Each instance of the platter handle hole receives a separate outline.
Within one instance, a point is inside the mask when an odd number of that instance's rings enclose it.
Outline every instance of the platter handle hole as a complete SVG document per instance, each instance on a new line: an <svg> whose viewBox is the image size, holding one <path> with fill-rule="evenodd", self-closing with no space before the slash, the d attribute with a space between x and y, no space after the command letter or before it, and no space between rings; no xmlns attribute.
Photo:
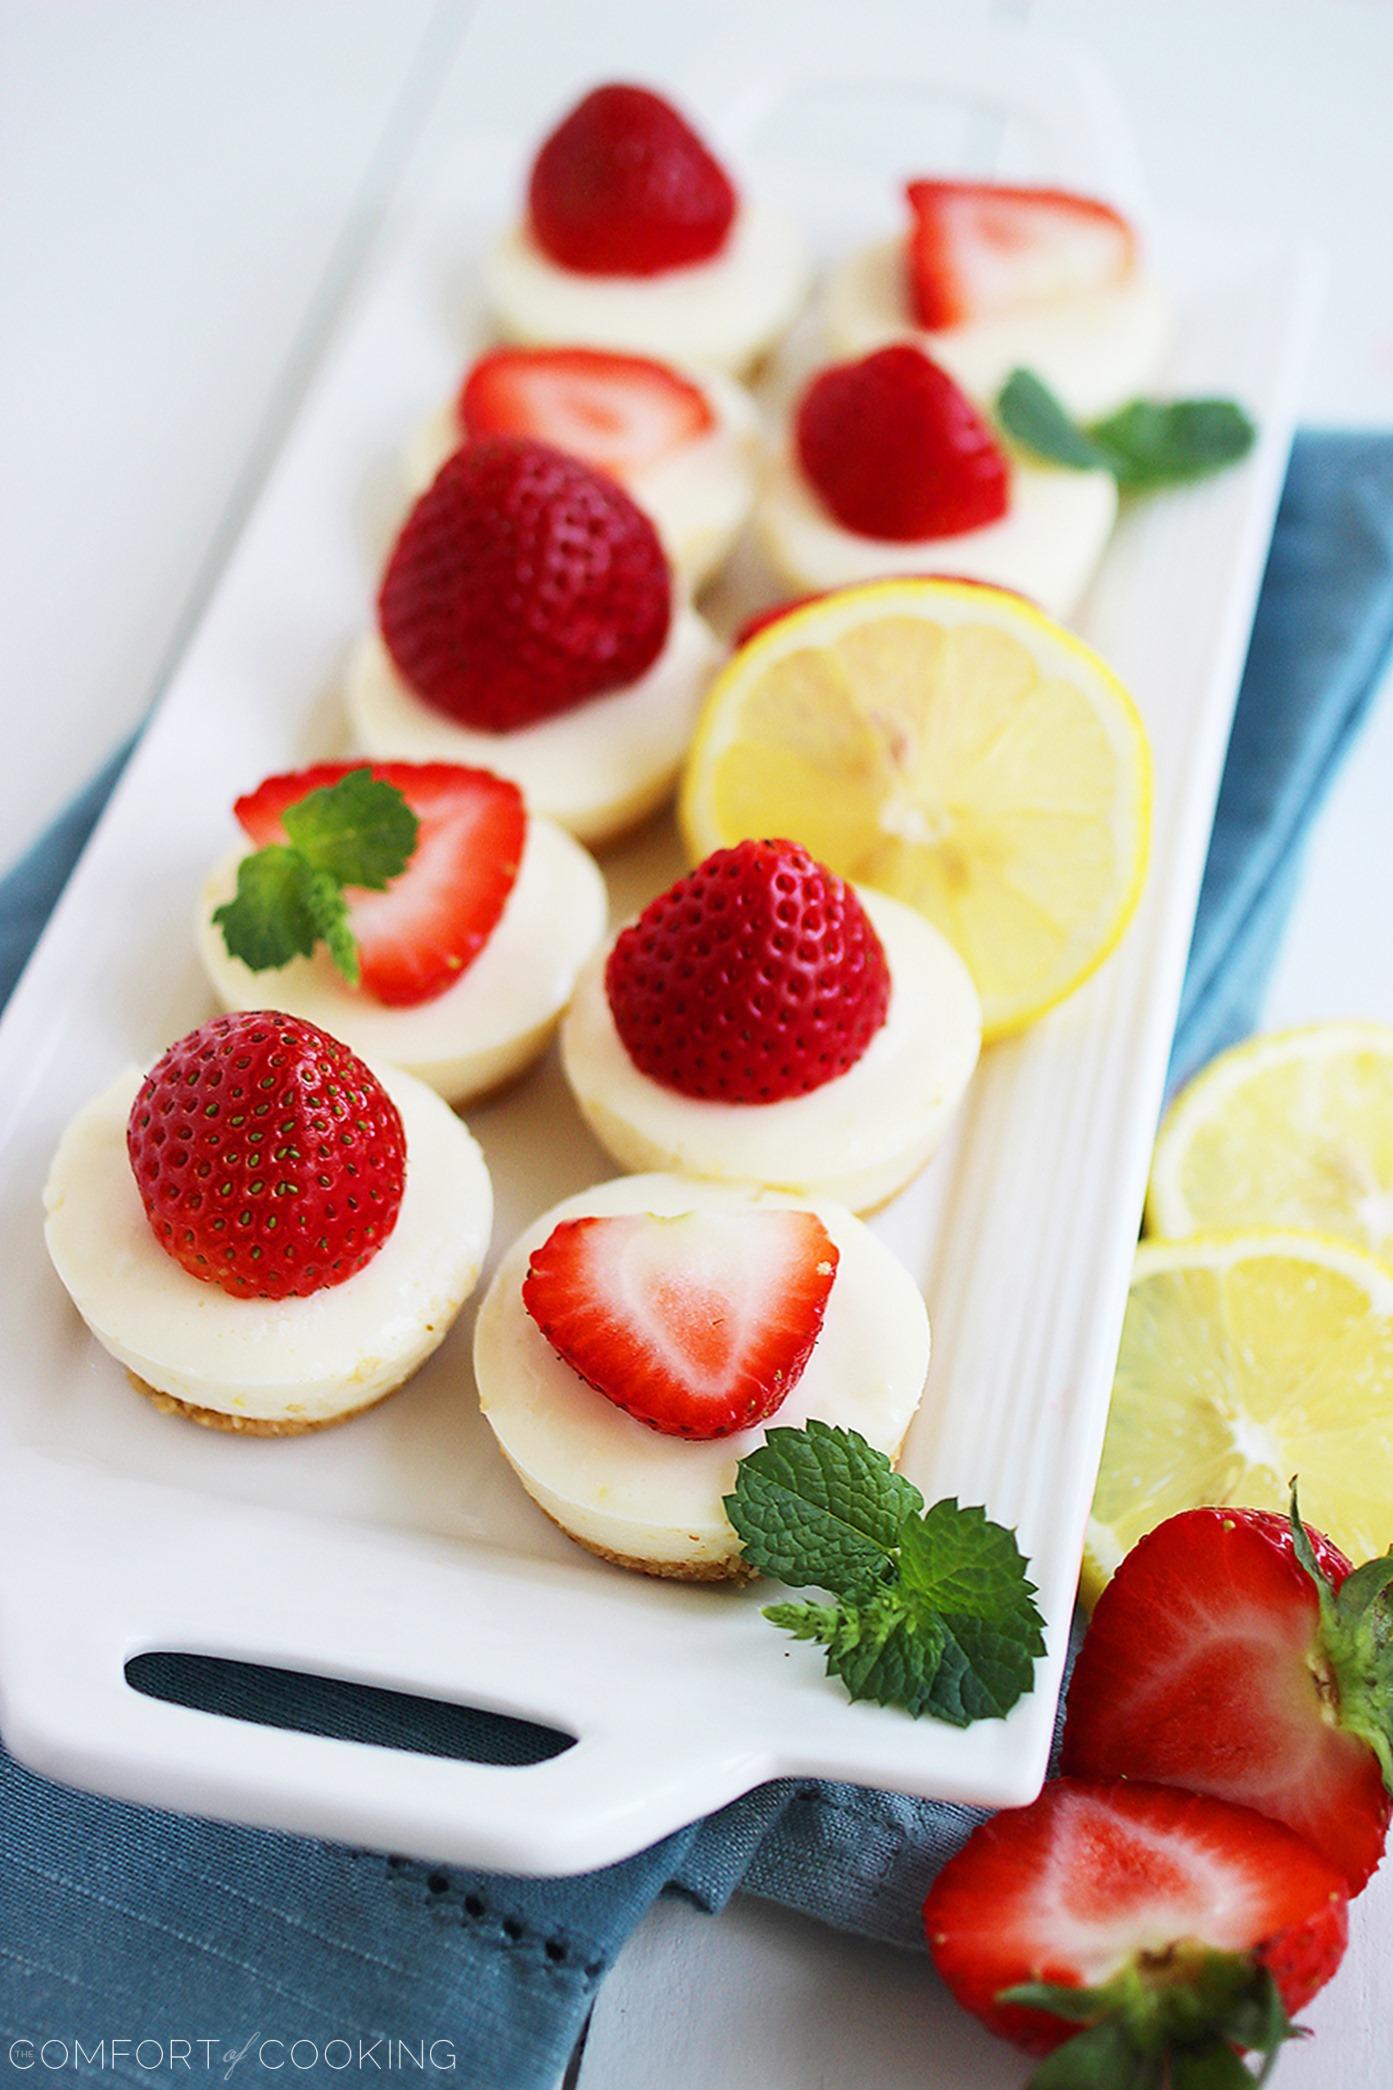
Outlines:
<svg viewBox="0 0 1393 2090"><path fill-rule="evenodd" d="M576 1745L575 1734L513 1715L348 1680L202 1654L157 1649L131 1658L124 1666L125 1681L143 1696L256 1725L393 1748L413 1753L503 1767L524 1767L548 1761Z"/></svg>

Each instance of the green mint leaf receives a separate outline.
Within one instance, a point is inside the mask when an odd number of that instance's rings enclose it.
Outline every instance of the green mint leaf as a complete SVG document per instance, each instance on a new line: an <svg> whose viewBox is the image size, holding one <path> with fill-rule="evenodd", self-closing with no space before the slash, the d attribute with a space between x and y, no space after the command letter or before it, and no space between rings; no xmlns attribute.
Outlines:
<svg viewBox="0 0 1393 2090"><path fill-rule="evenodd" d="M764 1607L762 1615L771 1622L792 1634L796 1639L830 1644L837 1636L842 1623L842 1612L837 1605L821 1605L810 1602L785 1602Z"/></svg>
<svg viewBox="0 0 1393 2090"><path fill-rule="evenodd" d="M891 1571L901 1525L924 1506L919 1491L857 1433L813 1420L803 1429L771 1428L764 1443L739 1463L735 1491L724 1502L750 1566L793 1587L817 1586L842 1596L865 1593Z"/></svg>
<svg viewBox="0 0 1393 2090"><path fill-rule="evenodd" d="M1018 368L1011 374L998 397L995 412L1003 428L1017 442L1046 460L1077 470L1112 469L1111 461L1076 423L1050 389L1031 371Z"/></svg>
<svg viewBox="0 0 1393 2090"><path fill-rule="evenodd" d="M362 768L350 772L337 782L312 791L285 811L283 824L290 842L266 847L241 861L235 898L213 914L229 953L255 970L278 968L324 943L340 973L355 988L361 983L361 964L345 897L346 886L381 890L408 865L419 840L420 824L401 791Z"/></svg>
<svg viewBox="0 0 1393 2090"><path fill-rule="evenodd" d="M315 901L308 891L308 868L296 850L280 845L271 845L243 859L239 865L235 897L215 910L213 921L221 928L228 953L257 971L282 967L295 957L311 955L320 934Z"/></svg>
<svg viewBox="0 0 1393 2090"><path fill-rule="evenodd" d="M900 1707L915 1717L928 1713L957 1725L1005 1714L1032 1685L1034 1659L1044 1651L1043 1623L1014 1536L976 1509L946 1499L924 1513L921 1493L857 1433L813 1420L803 1429L777 1428L738 1465L736 1487L725 1505L750 1565L794 1587L827 1589L839 1601L772 1604L764 1614L777 1627L824 1647L827 1672L842 1681L851 1697Z"/></svg>
<svg viewBox="0 0 1393 2090"><path fill-rule="evenodd" d="M989 1520L981 1507L962 1508L951 1498L935 1504L922 1520L909 1520L901 1534L900 1585L915 1618L936 1617L945 1635L942 1654L929 1690L927 1709L951 1724L965 1726L980 1718L1002 1717L1032 1687L1035 1659L1044 1652L1043 1620L1034 1602L1035 1588L1027 1576L1027 1565L1011 1531Z"/></svg>
<svg viewBox="0 0 1393 2090"><path fill-rule="evenodd" d="M342 885L381 890L408 865L419 840L419 821L400 790L363 768L350 772L336 783L320 787L286 809L283 823L288 839L313 870L324 873Z"/></svg>
<svg viewBox="0 0 1393 2090"><path fill-rule="evenodd" d="M1135 401L1088 428L1080 427L1048 386L1033 371L1018 369L1011 374L996 403L996 416L1007 434L1038 457L1074 470L1110 470L1122 489L1139 491L1186 483L1229 467L1248 454L1256 438L1256 427L1241 406L1229 399L1201 398L1171 402Z"/></svg>
<svg viewBox="0 0 1393 2090"><path fill-rule="evenodd" d="M826 1672L842 1681L851 1698L901 1708L916 1718L931 1710L931 1697L946 1638L942 1623L931 1614L907 1605L900 1587L887 1584L861 1600L846 1598L834 1610L834 1624L829 1628L819 1622L815 1630L800 1632L799 1637L816 1637L826 1646Z"/></svg>
<svg viewBox="0 0 1393 2090"><path fill-rule="evenodd" d="M325 944L334 963L349 985L357 987L361 980L360 954L352 930L342 885L329 872L312 868L301 859L303 866L302 888L304 904L314 923L317 935Z"/></svg>
<svg viewBox="0 0 1393 2090"><path fill-rule="evenodd" d="M1199 398L1168 403L1135 401L1090 429L1089 438L1103 453L1121 488L1139 490L1184 483L1218 472L1240 461L1251 449L1256 438L1255 425L1234 400Z"/></svg>

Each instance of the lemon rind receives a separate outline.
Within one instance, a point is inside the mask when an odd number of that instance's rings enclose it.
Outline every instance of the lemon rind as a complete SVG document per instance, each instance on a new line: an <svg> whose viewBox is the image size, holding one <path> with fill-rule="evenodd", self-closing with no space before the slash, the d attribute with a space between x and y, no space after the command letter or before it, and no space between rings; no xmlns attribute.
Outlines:
<svg viewBox="0 0 1393 2090"><path fill-rule="evenodd" d="M1149 866L1155 781L1149 740L1137 703L1109 665L1076 634L1012 591L973 583L924 577L869 582L837 591L789 612L738 650L715 677L703 702L684 769L678 804L678 825L691 862L739 838L723 833L697 787L700 777L714 773L721 711L728 708L727 692L785 651L809 628L833 631L858 620L859 607L870 600L892 608L953 603L967 615L994 603L1005 606L1011 622L1031 627L1051 645L1079 663L1110 698L1134 758L1129 770L1119 761L1119 774L1129 773L1135 786L1129 821L1134 845L1125 878L1118 881L1119 896L1096 945L1044 994L1023 1005L997 1011L984 999L982 1042L989 1043L1020 1033L1067 1000L1097 973L1118 948L1138 909Z"/></svg>

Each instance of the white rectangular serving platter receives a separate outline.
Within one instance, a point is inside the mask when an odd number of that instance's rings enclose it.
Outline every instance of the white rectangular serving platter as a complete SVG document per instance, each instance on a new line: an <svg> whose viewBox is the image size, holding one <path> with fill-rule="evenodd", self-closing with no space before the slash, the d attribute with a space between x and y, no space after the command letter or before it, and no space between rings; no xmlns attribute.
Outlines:
<svg viewBox="0 0 1393 2090"><path fill-rule="evenodd" d="M925 1177L873 1223L925 1285L936 1336L929 1388L902 1462L929 1499L951 1492L1019 1528L1049 1628L1034 1692L1006 1719L963 1731L845 1700L810 1647L788 1645L758 1616L763 1593L647 1582L574 1549L522 1495L477 1414L469 1364L471 1312L410 1389L345 1430L287 1441L223 1438L158 1416L86 1334L46 1262L39 1221L41 1181L65 1119L123 1063L144 1061L210 1010L191 950L190 908L207 864L230 840L230 798L266 772L336 749L335 685L402 505L398 465L405 438L455 381L480 322L472 292L480 250L516 198L524 141L477 128L455 136L439 114L395 200L353 301L192 642L0 1028L0 1728L13 1754L49 1775L138 1800L452 1861L555 1874L614 1860L773 1776L816 1774L989 1806L1027 1801L1043 1776L1147 1163L1226 736L1291 432L1310 301L1308 271L1286 245L1175 231L1155 242L1180 304L1172 390L1234 393L1261 424L1256 454L1224 480L1142 503L1123 519L1079 624L1138 695L1158 767L1153 865L1143 906L1118 955L1067 1007L985 1058L952 1141ZM1120 124L1094 72L1075 53L1007 32L878 63L879 81L840 82L811 38L793 79L770 63L763 92L723 111L756 175L794 201L828 252L893 220L892 171L982 149L984 118L942 115L943 99L1028 116L1047 137L1040 170L1137 202ZM148 1698L124 1680L131 1657L158 1648L246 1659L519 1714L578 1737L565 1753L523 1769L473 1764L255 1726ZM507 1097L471 1114L498 1191L496 1250L549 1202L610 1174L549 1060ZM605 858L618 916L676 873L676 842L660 824ZM880 93L895 103L853 146L840 117ZM721 128L720 94L686 93Z"/></svg>

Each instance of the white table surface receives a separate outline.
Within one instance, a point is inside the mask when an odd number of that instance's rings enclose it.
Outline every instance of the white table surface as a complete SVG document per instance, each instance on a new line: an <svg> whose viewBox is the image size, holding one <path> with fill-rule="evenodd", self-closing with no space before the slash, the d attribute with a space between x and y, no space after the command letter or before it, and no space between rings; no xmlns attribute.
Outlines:
<svg viewBox="0 0 1393 2090"><path fill-rule="evenodd" d="M191 622L288 416L373 211L418 133L460 39L493 112L517 110L519 125L595 76L682 77L687 56L758 9L805 21L797 1L481 0L160 0L0 0L0 381L8 472L0 540L7 659L0 703L0 864L12 857L144 710ZM1393 425L1393 282L1387 237L1393 183L1385 115L1393 93L1393 8L1377 0L975 0L977 14L1035 19L1091 38L1128 96L1158 209L1287 222L1325 245L1332 279L1306 397L1311 420ZM954 2009L920 1959L842 1937L746 1900L713 1922L677 1904L660 1904L631 1940L601 1995L577 2075L583 2089L827 2090L1019 2085L1024 2065ZM1323 823L1269 1004L1274 1022L1346 1013L1393 1019L1393 967L1382 898L1393 883L1393 705L1383 704ZM1370 2090L1391 2080L1385 2028L1393 2001L1393 1868L1355 1906L1351 1954L1338 1980L1307 2013L1318 2037L1282 2060L1282 2082ZM940 34L948 13L902 0L920 35ZM865 0L854 9L858 37L874 34Z"/></svg>

